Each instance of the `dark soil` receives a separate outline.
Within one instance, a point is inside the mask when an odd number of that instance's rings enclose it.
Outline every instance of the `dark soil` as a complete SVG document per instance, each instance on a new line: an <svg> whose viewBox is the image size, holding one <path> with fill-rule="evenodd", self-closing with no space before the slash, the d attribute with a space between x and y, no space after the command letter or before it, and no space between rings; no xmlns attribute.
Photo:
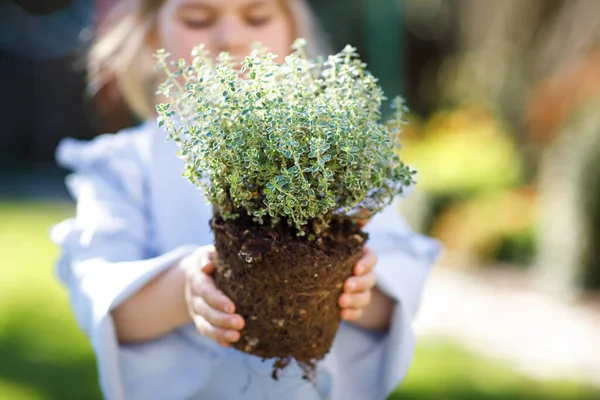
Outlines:
<svg viewBox="0 0 600 400"><path fill-rule="evenodd" d="M210 223L215 235L215 244L217 256L215 278L216 285L235 303L237 312L245 318L246 324L242 331L241 340L234 344L235 348L265 359L275 359L273 376L276 380L278 370L285 368L293 358L298 361L308 378L314 370L315 362L323 358L329 351L340 323L340 310L338 303L344 281L351 276L354 266L361 256L363 246L369 236L360 230L360 226L347 219L334 220L327 231L312 242L305 237L298 237L294 229L283 223L273 228L269 226L256 224L249 217L225 221L217 213Z"/></svg>

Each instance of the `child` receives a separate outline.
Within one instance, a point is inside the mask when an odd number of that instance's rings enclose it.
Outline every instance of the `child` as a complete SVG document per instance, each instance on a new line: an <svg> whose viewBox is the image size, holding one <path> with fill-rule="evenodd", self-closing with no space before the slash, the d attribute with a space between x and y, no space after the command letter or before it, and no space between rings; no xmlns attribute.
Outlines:
<svg viewBox="0 0 600 400"><path fill-rule="evenodd" d="M175 58L187 58L191 47L202 42L213 55L225 50L241 61L254 41L260 41L276 54L287 54L294 37L306 37L315 52L325 52L317 38L309 9L302 0L128 0L115 25L103 32L91 54L91 67L97 84L108 78L115 78L126 101L146 122L113 135L104 135L88 143L65 139L56 151L59 164L75 171L66 181L77 202L77 216L54 227L51 238L64 249L58 267L58 277L68 289L76 319L89 338L97 357L101 390L108 400L197 399L291 399L382 400L400 383L410 364L416 342L410 323L417 310L425 279L440 249L435 241L413 233L392 206L376 216L365 228L372 239L338 300L343 320L330 353L319 363L316 382L303 381L301 368L292 363L275 382L271 377L272 364L229 347L238 339L245 320L235 313L234 303L217 290L211 277L214 266L211 261L213 236L208 223L212 212L199 191L181 175L183 164L176 154L176 147L158 127L154 116L155 90L154 61L151 55L157 47L165 48Z"/></svg>

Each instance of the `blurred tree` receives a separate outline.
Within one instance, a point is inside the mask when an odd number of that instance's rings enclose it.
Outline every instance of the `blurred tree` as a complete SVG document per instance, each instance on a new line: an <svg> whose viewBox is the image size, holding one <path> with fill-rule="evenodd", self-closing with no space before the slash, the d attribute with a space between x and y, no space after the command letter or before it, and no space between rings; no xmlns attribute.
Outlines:
<svg viewBox="0 0 600 400"><path fill-rule="evenodd" d="M404 72L404 92L411 110L423 116L428 116L436 112L439 108L442 95L441 86L437 77L438 71L447 59L456 53L457 41L456 33L457 26L455 22L458 18L459 10L455 1L439 0L396 0L402 5L404 20L404 48L405 56L402 61Z"/></svg>
<svg viewBox="0 0 600 400"><path fill-rule="evenodd" d="M583 169L582 183L581 188L584 200L583 204L589 228L587 232L588 236L586 243L587 246L584 254L582 280L584 289L600 291L600 245L600 204L600 156L600 135L596 135L599 137L596 142L592 144L593 148L590 148L590 155ZM600 101L598 105L600 108Z"/></svg>
<svg viewBox="0 0 600 400"><path fill-rule="evenodd" d="M573 227L582 231L580 240L574 242L564 233L569 232L564 224L553 234L540 228L539 239L546 253L545 259L538 260L538 270L546 279L571 265L571 272L563 277L569 282L576 282L584 288L600 289L600 252L597 247L600 237L599 211L600 207L600 166L597 159L600 154L600 120L598 116L600 92L600 49L568 65L533 88L525 119L530 141L541 148L540 179L540 188L546 192L545 218L550 218L554 211L561 211L558 220L576 211L577 221L569 222ZM547 260L553 259L551 247L556 246L561 233L568 238L559 244L565 264L561 267L554 265L554 274L551 266L544 267ZM552 193L560 186L571 185L572 193L559 193L563 200L552 199ZM568 177L562 171L571 171L574 176ZM570 201L564 196L571 196ZM556 171L558 165L561 171Z"/></svg>
<svg viewBox="0 0 600 400"><path fill-rule="evenodd" d="M533 179L536 173L538 153L529 141L524 119L530 91L533 85L553 75L558 70L579 60L600 43L600 30L596 20L600 12L600 2L585 0L509 0L490 2L474 0L446 0L455 10L456 15L451 32L456 42L456 51L441 67L437 75L428 78L437 80L441 87L439 106L459 106L465 104L476 104L490 108L513 127L514 138L521 145L522 161L526 169L528 178Z"/></svg>
<svg viewBox="0 0 600 400"><path fill-rule="evenodd" d="M590 103L600 90L600 57L595 53L600 47L600 1L580 0L510 0L496 1L464 0L404 0L412 4L445 4L452 12L453 20L446 32L456 49L437 71L421 77L419 84L425 86L435 82L440 86L437 107L444 108L476 104L487 108L509 123L514 140L519 144L520 160L525 172L522 184L532 183L538 187L542 204L541 217L544 222L536 236L539 252L535 270L542 282L551 282L563 292L573 291L582 278L587 277L586 286L599 274L600 252L585 244L587 238L600 238L591 223L600 208L600 195L591 195L597 186L584 186L586 182L597 182L599 169L584 169L584 161L595 159L599 154L592 144L600 140L594 133L600 129L600 124ZM414 6L406 9L409 30L413 20L422 19ZM588 207L583 209L584 193L588 193ZM588 273L584 273L583 264L588 265Z"/></svg>
<svg viewBox="0 0 600 400"><path fill-rule="evenodd" d="M572 114L555 140L543 152L539 168L540 224L538 228L539 254L535 264L537 276L541 285L553 291L567 295L576 295L579 291L583 280L586 276L584 266L587 258L588 263L599 263L588 256L599 254L596 249L597 243L590 242L593 237L590 211L597 215L598 202L591 207L585 207L586 196L599 193L597 188L590 188L585 185L592 177L594 172L587 169L590 160L597 160L597 152L600 141L600 97L598 101L587 104Z"/></svg>

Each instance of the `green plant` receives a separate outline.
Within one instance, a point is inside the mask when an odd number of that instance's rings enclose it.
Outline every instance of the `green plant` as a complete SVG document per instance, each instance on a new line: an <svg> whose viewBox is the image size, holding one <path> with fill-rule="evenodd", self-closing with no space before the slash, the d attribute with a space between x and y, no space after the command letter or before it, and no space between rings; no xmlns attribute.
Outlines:
<svg viewBox="0 0 600 400"><path fill-rule="evenodd" d="M226 219L233 219L245 212L261 225L269 221L274 225L283 220L297 229L299 234L321 233L335 215L344 214L356 219L370 217L387 205L411 183L414 171L402 163L397 153L399 148L398 135L405 109L400 98L395 101L396 112L392 130L380 122L380 108L384 95L375 77L366 70L352 46L347 46L338 54L312 60L306 57L306 42L299 38L292 47L294 51L279 65L274 55L258 44L237 69L228 53L221 53L214 63L202 46L195 47L191 64L183 60L173 63L168 62L169 55L162 49L156 53L160 65L167 75L166 81L160 85L159 93L169 100L157 106L159 123L180 146L180 155L184 158L186 167L185 175L192 183L205 189L208 199Z"/></svg>

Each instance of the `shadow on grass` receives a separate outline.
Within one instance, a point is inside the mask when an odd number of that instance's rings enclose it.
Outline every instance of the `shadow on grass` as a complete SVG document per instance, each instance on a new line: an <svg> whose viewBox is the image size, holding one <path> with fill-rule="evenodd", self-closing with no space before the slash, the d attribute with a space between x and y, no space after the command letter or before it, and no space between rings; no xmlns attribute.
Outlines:
<svg viewBox="0 0 600 400"><path fill-rule="evenodd" d="M19 330L14 329L4 333L0 338L0 376L6 381L35 390L44 398L51 399L102 399L97 383L95 361L92 355L83 357L70 354L58 357L54 354L48 354L41 348L23 340Z"/></svg>

